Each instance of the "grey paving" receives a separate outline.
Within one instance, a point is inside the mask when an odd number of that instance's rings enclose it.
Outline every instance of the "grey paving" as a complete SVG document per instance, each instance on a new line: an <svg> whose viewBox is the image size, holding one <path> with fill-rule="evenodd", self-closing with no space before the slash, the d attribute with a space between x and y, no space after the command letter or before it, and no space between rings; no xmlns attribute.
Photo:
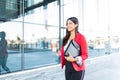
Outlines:
<svg viewBox="0 0 120 80"><path fill-rule="evenodd" d="M84 80L120 80L120 54L110 54L112 55L103 56L95 58L89 59L86 61L86 72ZM18 72L13 73L9 74L3 75L0 76L0 80L65 80L64 77L64 69L61 69L60 64L59 64L57 65L56 65L40 68L29 70Z"/></svg>
<svg viewBox="0 0 120 80"><path fill-rule="evenodd" d="M85 79L83 80L120 80L120 54L115 54L108 57L112 60L109 61L109 63L110 64L106 63L105 62L103 66L96 70L94 69L97 65L93 65L95 66L93 69L95 70L91 72L88 71L90 71L90 67L89 70L86 71ZM109 65L105 65L107 64Z"/></svg>

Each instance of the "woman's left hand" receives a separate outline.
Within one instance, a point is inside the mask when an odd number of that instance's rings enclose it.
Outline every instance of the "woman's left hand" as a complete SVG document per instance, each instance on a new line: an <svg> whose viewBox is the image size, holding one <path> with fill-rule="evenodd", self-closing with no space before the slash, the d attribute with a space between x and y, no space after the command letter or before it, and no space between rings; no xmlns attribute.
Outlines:
<svg viewBox="0 0 120 80"><path fill-rule="evenodd" d="M73 57L71 54L70 52L68 57L65 57L66 60L70 62L73 62L77 60L74 58Z"/></svg>

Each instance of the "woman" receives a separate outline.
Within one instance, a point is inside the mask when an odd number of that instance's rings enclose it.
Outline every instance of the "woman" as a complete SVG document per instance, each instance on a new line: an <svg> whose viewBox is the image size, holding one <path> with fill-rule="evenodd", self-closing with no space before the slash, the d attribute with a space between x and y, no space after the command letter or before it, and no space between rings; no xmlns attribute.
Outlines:
<svg viewBox="0 0 120 80"><path fill-rule="evenodd" d="M86 40L84 36L79 32L78 31L79 22L77 18L75 17L71 17L67 19L66 24L67 28L66 29L66 35L63 39L63 43L61 51L61 58L62 68L63 68L65 64L65 79L68 80L83 80L85 71L85 67L84 60L86 60L88 57L88 50ZM74 58L71 54L71 53L68 54L70 55L66 57L64 54L65 51L70 41L74 39L80 47L81 51L80 50L79 56L78 56ZM80 63L82 63L81 65L77 65Z"/></svg>

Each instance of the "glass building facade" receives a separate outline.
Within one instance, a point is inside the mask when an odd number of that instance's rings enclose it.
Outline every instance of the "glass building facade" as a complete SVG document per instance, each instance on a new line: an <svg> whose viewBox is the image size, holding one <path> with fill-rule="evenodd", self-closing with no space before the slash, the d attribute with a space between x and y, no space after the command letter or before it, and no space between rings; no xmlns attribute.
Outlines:
<svg viewBox="0 0 120 80"><path fill-rule="evenodd" d="M72 16L74 16L78 18L80 23L79 24L79 31L86 36L87 42L88 42L89 54L89 58L91 58L108 55L108 54L119 53L120 43L120 33L118 29L119 26L120 12L118 12L120 5L118 4L120 1L118 0L0 0L0 32L5 31L6 35L5 39L7 40L7 54L8 52L7 58L5 62L7 67L8 67L11 72L20 71L28 69L42 67L52 65L59 64L59 57L56 53L56 49L60 49L63 36L65 35L66 19ZM4 65L3 67L2 56L3 58L2 53L0 53L1 61L0 65L1 73L2 74L6 73L6 70ZM2 39L1 37L0 40Z"/></svg>

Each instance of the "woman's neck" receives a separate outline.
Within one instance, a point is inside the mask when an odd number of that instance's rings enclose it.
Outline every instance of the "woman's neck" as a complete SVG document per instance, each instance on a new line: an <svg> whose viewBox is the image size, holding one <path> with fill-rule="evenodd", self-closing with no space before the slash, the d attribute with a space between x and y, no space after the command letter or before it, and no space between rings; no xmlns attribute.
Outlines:
<svg viewBox="0 0 120 80"><path fill-rule="evenodd" d="M71 31L70 34L69 40L71 40L75 38L75 31Z"/></svg>

